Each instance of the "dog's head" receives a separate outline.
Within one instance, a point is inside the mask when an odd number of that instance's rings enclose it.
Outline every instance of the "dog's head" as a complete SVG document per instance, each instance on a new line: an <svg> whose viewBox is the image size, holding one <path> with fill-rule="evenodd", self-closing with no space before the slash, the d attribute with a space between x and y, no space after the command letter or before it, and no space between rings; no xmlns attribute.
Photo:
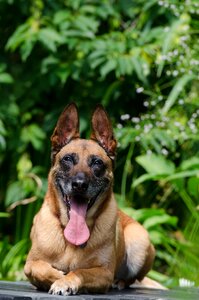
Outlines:
<svg viewBox="0 0 199 300"><path fill-rule="evenodd" d="M97 106L93 114L91 123L92 129L91 138L88 140L80 138L79 129L79 120L77 108L75 104L68 105L59 118L51 139L52 145L52 164L51 173L53 184L56 190L57 196L61 202L65 205L67 212L68 222L64 231L64 235L69 242L76 245L81 245L87 242L90 234L85 220L88 212L96 205L98 206L104 202L107 194L111 191L113 179L113 162L115 158L116 146L116 142L113 136L113 130L109 119L105 111L101 105Z"/></svg>

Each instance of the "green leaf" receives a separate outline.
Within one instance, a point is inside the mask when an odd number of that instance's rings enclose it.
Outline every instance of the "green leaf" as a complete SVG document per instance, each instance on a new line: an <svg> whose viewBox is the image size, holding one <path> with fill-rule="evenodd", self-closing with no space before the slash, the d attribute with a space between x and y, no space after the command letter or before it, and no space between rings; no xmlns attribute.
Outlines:
<svg viewBox="0 0 199 300"><path fill-rule="evenodd" d="M186 160L185 160L181 163L180 168L182 170L195 169L199 169L199 158L195 156L190 158Z"/></svg>
<svg viewBox="0 0 199 300"><path fill-rule="evenodd" d="M41 66L41 73L44 74L48 73L51 67L52 69L52 66L57 66L59 62L59 59L51 55L49 56L44 59L43 60Z"/></svg>
<svg viewBox="0 0 199 300"><path fill-rule="evenodd" d="M60 65L58 69L57 67L56 74L59 78L62 84L64 84L67 80L70 75L71 75L71 71L69 67L67 66L69 65L64 64L62 65Z"/></svg>
<svg viewBox="0 0 199 300"><path fill-rule="evenodd" d="M29 173L32 168L32 163L27 154L26 153L22 155L19 160L17 164L17 166L18 174L19 178L23 178L27 173Z"/></svg>
<svg viewBox="0 0 199 300"><path fill-rule="evenodd" d="M116 68L116 61L112 59L108 60L100 69L100 73L103 78L107 76L106 75L112 71Z"/></svg>
<svg viewBox="0 0 199 300"><path fill-rule="evenodd" d="M9 84L13 83L14 81L11 75L7 73L0 73L0 83Z"/></svg>
<svg viewBox="0 0 199 300"><path fill-rule="evenodd" d="M98 23L93 17L80 15L79 16L75 18L74 25L75 28L79 29L79 30L84 32L87 33L88 37L93 38L98 26Z"/></svg>
<svg viewBox="0 0 199 300"><path fill-rule="evenodd" d="M156 128L153 128L151 132L152 136L154 136L157 140L160 145L161 143L161 148L162 150L162 145L163 145L169 149L171 149L171 151L174 151L176 147L176 145L174 139L164 130Z"/></svg>
<svg viewBox="0 0 199 300"><path fill-rule="evenodd" d="M5 126L2 120L0 118L0 135L1 135L5 136L7 133Z"/></svg>
<svg viewBox="0 0 199 300"><path fill-rule="evenodd" d="M139 58L137 57L133 57L132 60L133 66L136 73L138 77L142 82L146 83L146 78L143 73L142 65Z"/></svg>
<svg viewBox="0 0 199 300"><path fill-rule="evenodd" d="M5 200L5 204L6 206L10 206L13 203L20 200L24 199L26 194L24 190L21 182L17 181L18 182L11 183L8 187Z"/></svg>
<svg viewBox="0 0 199 300"><path fill-rule="evenodd" d="M61 35L55 30L52 28L44 28L40 30L38 34L38 40L47 48L53 52L55 52L57 50L57 46L63 43L63 39Z"/></svg>
<svg viewBox="0 0 199 300"><path fill-rule="evenodd" d="M146 181L151 180L156 180L154 181L163 179L167 176L162 174L160 175L148 174L144 174L142 175L136 179L134 180L133 180L132 184L132 188L134 188L140 184Z"/></svg>
<svg viewBox="0 0 199 300"><path fill-rule="evenodd" d="M195 176L199 177L199 170L192 170L188 171L184 171L173 174L167 177L165 177L165 181L170 181L182 178L190 177Z"/></svg>
<svg viewBox="0 0 199 300"><path fill-rule="evenodd" d="M57 11L54 15L53 22L55 25L63 24L63 21L65 24L67 20L69 20L70 15L69 11L65 10L59 10L61 11Z"/></svg>
<svg viewBox="0 0 199 300"><path fill-rule="evenodd" d="M158 216L154 216L146 220L143 224L144 227L148 230L153 227L160 226L158 225L165 224L173 226L176 226L177 224L177 218L172 216L167 215L169 214L163 214L165 215Z"/></svg>
<svg viewBox="0 0 199 300"><path fill-rule="evenodd" d="M175 166L174 163L168 160L164 157L160 155L158 155L151 153L153 154L148 155L144 155L140 156L137 157L136 160L146 171L148 173L152 175L163 175L161 174L168 175L173 174L175 170Z"/></svg>
<svg viewBox="0 0 199 300"><path fill-rule="evenodd" d="M11 264L13 267L13 260L14 260L19 256L22 260L23 258L22 254L24 255L27 250L27 248L28 244L29 244L27 239L24 239L20 241L13 246L11 248L4 258L3 262L2 263L2 268L10 268Z"/></svg>
<svg viewBox="0 0 199 300"><path fill-rule="evenodd" d="M26 39L28 35L28 32L30 28L30 25L27 23L23 23L25 24L20 25L16 30L11 36L8 40L7 44L6 45L6 49L8 49L12 51L16 50Z"/></svg>
<svg viewBox="0 0 199 300"><path fill-rule="evenodd" d="M6 218L10 217L10 214L6 212L0 212L0 218Z"/></svg>
<svg viewBox="0 0 199 300"><path fill-rule="evenodd" d="M158 139L154 138L153 134L148 133L150 134L147 136L146 135L145 142L147 142L149 146L148 148L150 148L151 145L153 150L154 148L155 152L156 152L160 154L162 149L162 146L160 142L156 140Z"/></svg>
<svg viewBox="0 0 199 300"><path fill-rule="evenodd" d="M169 109L173 106L177 99L179 95L182 91L186 84L190 81L197 78L195 77L197 76L187 74L183 76L182 76L176 83L172 89L168 97L162 110L162 114L164 115L168 113Z"/></svg>
<svg viewBox="0 0 199 300"><path fill-rule="evenodd" d="M159 245L162 244L163 238L162 233L154 229L155 230L151 230L151 228L149 232L151 242L155 245Z"/></svg>
<svg viewBox="0 0 199 300"><path fill-rule="evenodd" d="M188 192L191 193L189 194L197 198L198 200L199 196L199 178L193 177L194 178L190 178L188 181L188 185L187 183Z"/></svg>
<svg viewBox="0 0 199 300"><path fill-rule="evenodd" d="M120 77L122 75L131 75L133 71L133 65L132 61L129 56L125 55L121 56L119 56L117 60L117 67L116 71L117 77Z"/></svg>
<svg viewBox="0 0 199 300"><path fill-rule="evenodd" d="M45 134L43 130L36 124L32 124L28 126L27 126L22 129L21 138L25 143L31 143L35 149L39 150L41 149L43 144L42 145L44 138L45 140Z"/></svg>
<svg viewBox="0 0 199 300"><path fill-rule="evenodd" d="M105 62L106 58L102 56L103 57L97 57L92 60L90 64L92 69L94 69L98 67L100 65Z"/></svg>
<svg viewBox="0 0 199 300"><path fill-rule="evenodd" d="M36 41L36 39L28 38L30 39L26 39L22 45L21 48L21 52L22 60L25 61L27 61L25 60L29 57L34 46Z"/></svg>

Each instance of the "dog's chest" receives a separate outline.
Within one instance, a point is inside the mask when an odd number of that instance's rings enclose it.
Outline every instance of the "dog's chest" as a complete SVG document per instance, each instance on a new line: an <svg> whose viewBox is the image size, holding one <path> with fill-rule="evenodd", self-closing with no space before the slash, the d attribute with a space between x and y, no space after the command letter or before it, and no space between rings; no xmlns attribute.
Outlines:
<svg viewBox="0 0 199 300"><path fill-rule="evenodd" d="M90 264L91 259L90 255L86 249L82 249L78 247L77 248L72 246L67 246L63 254L58 257L57 258L53 265L56 269L61 270L66 273L67 273L70 271L81 268L87 268L88 264L89 262ZM95 260L93 257L92 260Z"/></svg>

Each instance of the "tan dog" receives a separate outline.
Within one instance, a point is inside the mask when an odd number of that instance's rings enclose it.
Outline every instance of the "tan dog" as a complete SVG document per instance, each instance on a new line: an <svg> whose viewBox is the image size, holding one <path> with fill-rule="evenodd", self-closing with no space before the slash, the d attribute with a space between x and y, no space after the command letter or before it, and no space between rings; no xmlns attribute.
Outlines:
<svg viewBox="0 0 199 300"><path fill-rule="evenodd" d="M42 206L35 218L31 233L32 247L29 253L25 267L25 273L31 282L40 289L48 290L52 294L59 294L66 295L84 292L105 292L113 285L121 288L138 281L148 282L144 277L151 267L154 259L154 249L150 242L148 234L140 224L126 215L118 209L113 192L113 166L116 150L116 142L113 136L113 130L107 115L102 106L97 106L92 117L92 132L90 140L80 139L79 134L79 122L77 109L74 104L70 104L63 112L60 117L51 139L52 143L52 167L49 173L47 193Z"/></svg>

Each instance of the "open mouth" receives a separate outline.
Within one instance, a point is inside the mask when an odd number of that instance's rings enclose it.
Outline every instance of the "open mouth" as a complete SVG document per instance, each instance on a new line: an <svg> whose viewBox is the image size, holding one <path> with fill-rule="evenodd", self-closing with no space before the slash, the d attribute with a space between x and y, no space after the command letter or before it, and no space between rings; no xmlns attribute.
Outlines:
<svg viewBox="0 0 199 300"><path fill-rule="evenodd" d="M65 195L64 198L64 203L66 204L68 216L70 219L70 215L69 213L71 208L71 204L74 200L75 201L80 204L83 203L86 205L87 205L87 211L92 207L95 202L97 197L98 197L98 195L92 198L88 199L82 196L77 194L78 195L70 196Z"/></svg>
<svg viewBox="0 0 199 300"><path fill-rule="evenodd" d="M68 222L64 230L64 235L67 241L72 244L76 246L82 246L86 244L90 236L90 232L86 222L86 219L87 211L92 207L96 200L99 194L98 195L88 200L88 199L80 195L69 196L65 195L64 197L64 201L67 207L67 212L69 221Z"/></svg>

